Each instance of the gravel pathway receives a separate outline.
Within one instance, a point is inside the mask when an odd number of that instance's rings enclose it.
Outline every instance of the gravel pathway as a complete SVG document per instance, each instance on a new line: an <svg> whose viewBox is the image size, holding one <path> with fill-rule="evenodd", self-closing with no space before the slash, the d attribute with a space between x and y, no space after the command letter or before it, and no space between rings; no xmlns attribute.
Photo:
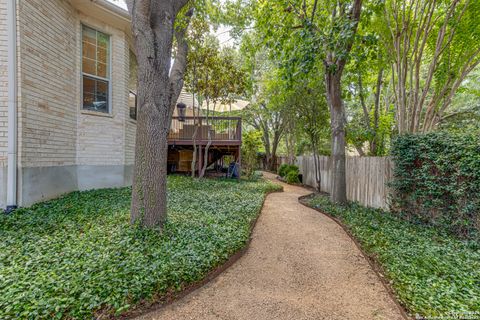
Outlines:
<svg viewBox="0 0 480 320"><path fill-rule="evenodd" d="M290 320L310 319L315 320L382 319L389 320L404 319L398 307L391 298L366 260L356 246L340 226L327 217L298 203L298 197L309 194L308 190L300 187L284 185L284 192L269 195L254 231L249 249L234 265L209 283L174 303L138 318L142 319L171 320L201 319ZM266 173L267 178L274 179L274 175Z"/></svg>

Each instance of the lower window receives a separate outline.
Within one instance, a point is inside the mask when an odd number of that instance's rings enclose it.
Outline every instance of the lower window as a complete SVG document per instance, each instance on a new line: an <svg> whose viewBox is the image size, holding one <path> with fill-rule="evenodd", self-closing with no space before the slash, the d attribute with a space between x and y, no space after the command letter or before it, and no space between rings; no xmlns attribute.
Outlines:
<svg viewBox="0 0 480 320"><path fill-rule="evenodd" d="M109 85L107 81L105 81L86 76L83 76L83 109L93 111L108 113L109 111L108 104L108 93Z"/></svg>

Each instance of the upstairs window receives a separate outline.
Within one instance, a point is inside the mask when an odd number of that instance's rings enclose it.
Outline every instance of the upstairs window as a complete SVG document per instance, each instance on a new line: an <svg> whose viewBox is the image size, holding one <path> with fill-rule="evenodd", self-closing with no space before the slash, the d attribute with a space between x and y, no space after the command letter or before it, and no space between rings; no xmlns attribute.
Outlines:
<svg viewBox="0 0 480 320"><path fill-rule="evenodd" d="M82 67L83 89L83 110L87 110L105 113L110 113L110 37L103 33L83 25L82 28Z"/></svg>

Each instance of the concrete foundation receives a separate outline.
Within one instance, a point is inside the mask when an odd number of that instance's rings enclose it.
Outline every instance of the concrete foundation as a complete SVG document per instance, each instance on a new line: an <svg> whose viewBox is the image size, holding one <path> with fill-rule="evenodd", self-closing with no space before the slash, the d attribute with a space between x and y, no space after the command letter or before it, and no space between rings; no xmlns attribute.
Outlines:
<svg viewBox="0 0 480 320"><path fill-rule="evenodd" d="M4 167L0 167L0 209L6 207L7 203L7 168L6 166Z"/></svg>
<svg viewBox="0 0 480 320"><path fill-rule="evenodd" d="M71 166L33 167L20 168L19 191L19 205L24 207L39 202L55 198L72 191L120 187L131 185L132 177L132 170L133 166L114 165L110 166L93 166L86 165L78 166L75 165ZM6 182L6 170L0 170L0 205L4 209L6 198Z"/></svg>
<svg viewBox="0 0 480 320"><path fill-rule="evenodd" d="M128 186L129 186L133 184L133 170L134 166L132 165L125 165L124 168L124 184Z"/></svg>
<svg viewBox="0 0 480 320"><path fill-rule="evenodd" d="M78 190L85 190L106 188L110 188L121 187L125 186L124 171L124 165L113 165L111 166L77 166L77 172Z"/></svg>

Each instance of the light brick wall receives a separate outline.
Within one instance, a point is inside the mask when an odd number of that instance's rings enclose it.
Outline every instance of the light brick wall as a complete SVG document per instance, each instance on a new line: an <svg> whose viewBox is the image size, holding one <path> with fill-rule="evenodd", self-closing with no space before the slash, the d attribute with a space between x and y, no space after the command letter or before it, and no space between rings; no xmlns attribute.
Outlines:
<svg viewBox="0 0 480 320"><path fill-rule="evenodd" d="M27 205L40 200L48 199L79 188L122 186L128 178L120 166L133 163L134 132L136 125L129 117L128 96L129 64L129 43L125 32L83 14L74 9L68 0L17 0L18 26L18 117L19 205ZM112 110L110 115L94 114L82 111L81 42L82 23L111 35L112 58L111 62ZM7 61L6 0L0 0L0 207L4 207L4 198L6 185L7 127L7 92L8 88ZM85 167L90 165L103 167Z"/></svg>
<svg viewBox="0 0 480 320"><path fill-rule="evenodd" d="M111 46L112 50L111 65L112 105L111 115L101 114L95 115L82 111L79 106L78 121L77 164L82 165L121 165L125 163L125 128L128 115L128 94L129 58L128 43L124 32L118 30L84 15L80 15L78 25L79 41L77 45L81 48L81 22L104 33L110 35ZM78 61L79 69L81 61L79 57Z"/></svg>
<svg viewBox="0 0 480 320"><path fill-rule="evenodd" d="M21 99L19 117L19 155L20 165L24 167L37 167L76 164L77 115L77 108L79 101L76 88L78 84L78 74L76 68L76 59L78 55L75 12L68 2L64 0L23 0L19 2L20 66L20 85Z"/></svg>
<svg viewBox="0 0 480 320"><path fill-rule="evenodd" d="M8 132L7 123L8 115L7 110L8 108L7 104L8 96L8 78L7 69L8 57L7 46L8 42L6 20L7 16L7 4L6 0L0 0L0 167L6 166L7 150L7 130Z"/></svg>
<svg viewBox="0 0 480 320"><path fill-rule="evenodd" d="M125 143L125 164L128 165L134 165L135 145L136 124L133 120L129 120L126 125L126 129L125 134L126 132Z"/></svg>
<svg viewBox="0 0 480 320"><path fill-rule="evenodd" d="M125 165L128 115L128 83L129 69L128 62L129 46L124 32L76 11L67 0L21 0L19 8L20 28L20 66L21 100L19 114L19 133L20 165L24 167L37 167L65 165ZM110 115L81 111L81 41L82 23L101 31L111 36L112 60L111 58L112 111ZM2 135L0 130L0 155L1 157Z"/></svg>

